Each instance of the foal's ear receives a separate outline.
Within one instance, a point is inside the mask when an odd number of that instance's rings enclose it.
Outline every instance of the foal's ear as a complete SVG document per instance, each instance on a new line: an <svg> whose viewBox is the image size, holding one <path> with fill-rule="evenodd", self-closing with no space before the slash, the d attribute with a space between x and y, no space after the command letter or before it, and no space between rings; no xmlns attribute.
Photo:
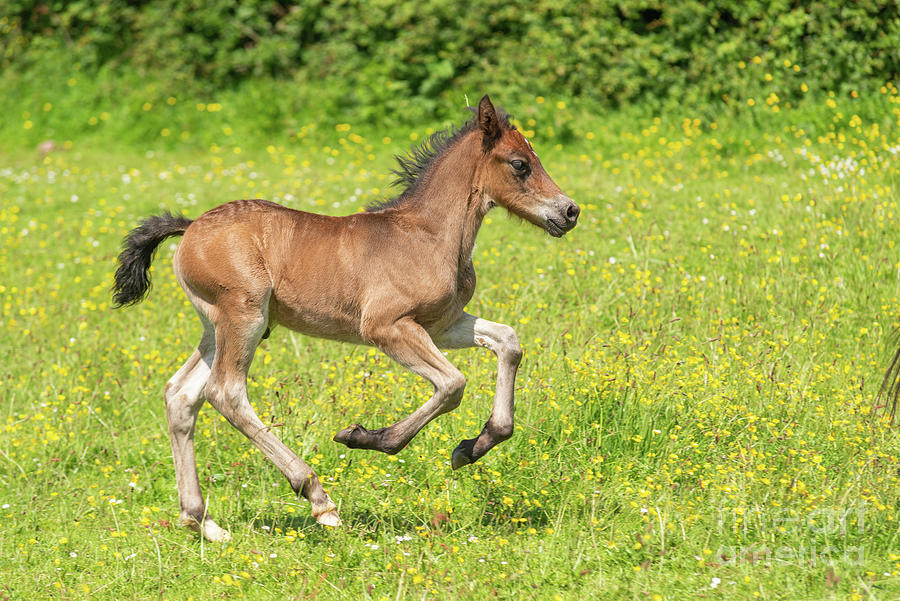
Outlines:
<svg viewBox="0 0 900 601"><path fill-rule="evenodd" d="M496 141L502 136L502 129L498 119L497 113L488 95L486 93L481 99L478 105L477 114L477 121L479 126L483 133L483 150L487 151L491 149Z"/></svg>

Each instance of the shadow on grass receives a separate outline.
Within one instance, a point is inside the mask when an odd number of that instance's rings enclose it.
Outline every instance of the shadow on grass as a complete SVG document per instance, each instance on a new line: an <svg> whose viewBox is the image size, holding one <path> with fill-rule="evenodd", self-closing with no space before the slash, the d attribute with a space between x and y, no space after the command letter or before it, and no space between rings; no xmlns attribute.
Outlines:
<svg viewBox="0 0 900 601"><path fill-rule="evenodd" d="M319 524L308 512L306 507L307 514L303 515L293 515L265 516L249 510L242 511L233 516L233 524L244 523L252 530L273 535L282 535L292 530L303 533L307 541L315 542L330 540L329 529ZM361 535L365 534L370 536L382 533L407 532L411 533L428 522L416 520L414 516L397 514L393 515L381 514L369 511L355 511L346 509L340 513L343 525L339 528Z"/></svg>

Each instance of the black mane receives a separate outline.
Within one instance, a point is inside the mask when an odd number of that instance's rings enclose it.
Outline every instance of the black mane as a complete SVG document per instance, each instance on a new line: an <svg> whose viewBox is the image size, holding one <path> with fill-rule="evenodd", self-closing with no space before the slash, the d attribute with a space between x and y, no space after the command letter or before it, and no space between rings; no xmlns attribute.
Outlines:
<svg viewBox="0 0 900 601"><path fill-rule="evenodd" d="M412 148L406 156L395 155L399 168L391 171L396 177L392 185L404 188L398 196L382 201L377 201L366 206L366 212L374 212L399 206L406 200L414 196L418 185L437 159L456 144L463 137L478 127L474 118L465 122L461 127L453 126L433 133L420 143ZM497 109L497 113L504 130L514 128L507 113L501 109ZM469 108L474 111L474 106Z"/></svg>

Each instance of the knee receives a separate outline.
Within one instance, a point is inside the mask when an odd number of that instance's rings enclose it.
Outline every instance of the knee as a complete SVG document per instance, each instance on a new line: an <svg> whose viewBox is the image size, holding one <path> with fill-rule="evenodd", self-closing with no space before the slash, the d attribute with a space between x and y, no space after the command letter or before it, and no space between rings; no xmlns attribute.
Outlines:
<svg viewBox="0 0 900 601"><path fill-rule="evenodd" d="M245 429L251 427L259 428L263 427L246 395L246 389L238 383L231 382L217 383L208 383L204 395L213 408L225 417L227 421L244 433L249 439L254 440L255 431L248 433Z"/></svg>
<svg viewBox="0 0 900 601"><path fill-rule="evenodd" d="M499 355L511 363L517 366L522 359L523 353L519 340L515 331L512 327L505 326L502 331L499 338Z"/></svg>
<svg viewBox="0 0 900 601"><path fill-rule="evenodd" d="M224 397L223 391L223 387L218 380L210 379L206 384L203 390L203 395L214 407L218 407L222 398Z"/></svg>
<svg viewBox="0 0 900 601"><path fill-rule="evenodd" d="M167 410L176 404L177 400L178 393L180 392L180 386L177 385L171 380L166 383L164 391L164 397Z"/></svg>
<svg viewBox="0 0 900 601"><path fill-rule="evenodd" d="M457 371L446 381L442 388L442 392L444 397L443 404L446 412L458 407L463 396L466 385L466 378L461 372Z"/></svg>
<svg viewBox="0 0 900 601"><path fill-rule="evenodd" d="M231 424L236 425L236 420L239 416L235 413L239 405L233 392L233 387L219 380L211 380L206 384L201 398L207 400L213 408L225 417Z"/></svg>
<svg viewBox="0 0 900 601"><path fill-rule="evenodd" d="M176 433L183 433L191 431L193 425L192 414L194 410L192 399L178 387L170 385L166 385L165 398L165 407L168 424L171 432Z"/></svg>
<svg viewBox="0 0 900 601"><path fill-rule="evenodd" d="M214 407L221 411L220 407L228 407L235 405L235 399L240 396L240 387L232 381L219 377L210 377L204 388L202 396L206 398Z"/></svg>

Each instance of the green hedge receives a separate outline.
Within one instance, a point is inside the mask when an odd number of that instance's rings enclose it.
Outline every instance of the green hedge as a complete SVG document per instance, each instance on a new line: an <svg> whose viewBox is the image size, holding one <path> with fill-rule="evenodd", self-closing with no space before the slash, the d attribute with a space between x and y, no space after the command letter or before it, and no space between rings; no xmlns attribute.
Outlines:
<svg viewBox="0 0 900 601"><path fill-rule="evenodd" d="M315 88L315 102L334 108L367 111L374 119L387 107L404 108L411 119L438 115L442 106L459 106L461 97L448 104L445 96L487 90L504 97L576 96L614 107L635 102L704 104L739 99L748 92L776 91L783 100L801 94L801 88L839 91L897 79L900 68L900 9L896 0L789 0L655 1L541 0L525 3L494 0L396 2L392 0L306 0L295 6L269 0L93 0L8 0L0 24L0 65L18 71L39 66L51 54L65 53L74 68L84 71L126 68L164 81L171 90L212 93L250 78L294 79L298 88Z"/></svg>

